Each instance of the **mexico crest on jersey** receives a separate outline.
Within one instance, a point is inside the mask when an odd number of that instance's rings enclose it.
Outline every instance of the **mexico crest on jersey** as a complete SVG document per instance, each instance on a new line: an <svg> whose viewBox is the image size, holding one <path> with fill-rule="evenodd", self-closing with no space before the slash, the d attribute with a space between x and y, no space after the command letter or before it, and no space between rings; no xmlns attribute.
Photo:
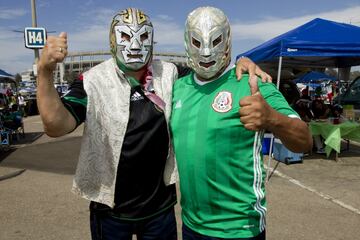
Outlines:
<svg viewBox="0 0 360 240"><path fill-rule="evenodd" d="M224 91L220 91L216 96L212 104L212 108L217 112L223 113L227 112L232 109L232 95L230 92Z"/></svg>

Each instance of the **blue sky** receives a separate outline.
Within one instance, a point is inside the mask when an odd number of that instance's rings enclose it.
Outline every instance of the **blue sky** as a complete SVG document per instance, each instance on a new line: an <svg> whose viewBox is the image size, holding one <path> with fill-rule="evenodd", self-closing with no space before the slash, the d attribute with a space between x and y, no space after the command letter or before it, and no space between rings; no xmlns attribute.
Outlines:
<svg viewBox="0 0 360 240"><path fill-rule="evenodd" d="M63 31L68 33L69 51L108 50L108 35L109 25L112 17L118 10L130 7L140 8L149 15L153 23L155 30L156 51L162 51L184 53L183 37L184 25L188 12L200 6L213 6L222 9L229 18L233 33L233 59L238 54L246 51L276 36L303 24L312 19L318 17L340 22L350 23L360 26L360 0L310 0L292 1L260 0L245 1L237 0L184 0L180 1L168 0L155 0L151 1L141 0L117 0L84 0L80 1L70 0L36 0L38 27L44 27L49 31L54 31L58 34ZM33 51L25 48L23 34L12 31L16 30L21 31L26 27L31 27L31 9L30 0L1 0L0 5L0 68L14 74L31 68L34 56Z"/></svg>

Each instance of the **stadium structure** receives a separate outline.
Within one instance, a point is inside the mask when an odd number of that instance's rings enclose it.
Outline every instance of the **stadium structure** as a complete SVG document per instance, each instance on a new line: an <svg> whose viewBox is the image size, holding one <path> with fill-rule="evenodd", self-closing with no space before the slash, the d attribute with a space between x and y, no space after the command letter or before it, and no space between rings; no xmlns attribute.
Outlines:
<svg viewBox="0 0 360 240"><path fill-rule="evenodd" d="M70 52L63 63L58 64L56 71L54 73L54 82L59 84L66 83L70 78L79 74L111 57L110 51L88 51L86 52ZM154 52L154 59L158 59L186 66L186 58L185 54L174 53L158 52Z"/></svg>

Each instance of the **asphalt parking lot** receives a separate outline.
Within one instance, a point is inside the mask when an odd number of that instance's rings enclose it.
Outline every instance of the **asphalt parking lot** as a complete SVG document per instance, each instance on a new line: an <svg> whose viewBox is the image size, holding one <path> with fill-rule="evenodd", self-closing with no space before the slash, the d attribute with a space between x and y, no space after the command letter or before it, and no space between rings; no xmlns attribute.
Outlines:
<svg viewBox="0 0 360 240"><path fill-rule="evenodd" d="M29 240L50 239L90 239L88 223L88 202L71 193L72 178L75 171L81 140L81 128L66 136L56 139L50 138L43 134L41 122L39 116L33 116L25 119L25 126L26 138L22 139L9 150L0 152L0 177L18 173L19 175L0 181L0 240L7 240L25 239ZM272 240L326 240L330 239L339 240L347 240L360 239L360 147L351 143L350 149L341 153L339 161L335 162L335 156L331 155L329 159L322 155L312 154L304 159L303 163L288 165L280 163L271 177L267 185L268 212L267 221L267 239ZM178 225L181 226L179 205L177 207ZM271 165L274 169L277 162L272 161Z"/></svg>

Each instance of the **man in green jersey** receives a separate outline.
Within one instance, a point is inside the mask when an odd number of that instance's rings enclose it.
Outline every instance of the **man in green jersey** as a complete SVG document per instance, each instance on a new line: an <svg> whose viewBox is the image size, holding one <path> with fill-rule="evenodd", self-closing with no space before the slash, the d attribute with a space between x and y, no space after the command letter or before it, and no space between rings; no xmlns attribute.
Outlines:
<svg viewBox="0 0 360 240"><path fill-rule="evenodd" d="M312 139L307 125L302 121L273 84L258 82L250 87L248 83L248 75L243 75L241 82L237 81L234 68L224 72L230 63L231 41L230 26L227 18L221 10L210 7L201 7L190 13L186 21L185 42L189 65L195 72L176 81L173 90L171 129L180 178L181 199L184 240L243 239L265 239L265 219L266 207L263 168L261 150L261 141L265 130L269 130L284 143L286 147L295 152L305 152L312 148Z"/></svg>

